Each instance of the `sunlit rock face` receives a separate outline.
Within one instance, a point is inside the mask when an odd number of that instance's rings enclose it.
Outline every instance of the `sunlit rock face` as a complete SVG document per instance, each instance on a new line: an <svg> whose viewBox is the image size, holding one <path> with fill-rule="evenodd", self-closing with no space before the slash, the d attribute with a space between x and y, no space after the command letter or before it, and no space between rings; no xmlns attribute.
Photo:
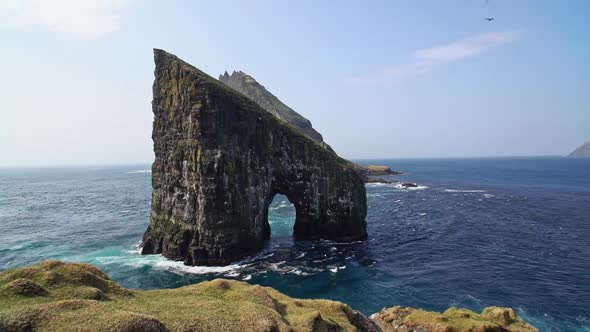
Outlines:
<svg viewBox="0 0 590 332"><path fill-rule="evenodd" d="M170 259L181 260L188 265L224 265L260 250L269 237L268 208L275 194L285 194L295 207L296 217L293 234L296 239L327 239L337 241L353 241L366 238L366 196L363 181L353 165L290 125L280 120L243 95L165 51L155 50L155 76L152 105L154 114L153 135L155 159L152 169L152 187L151 222L144 236L142 254L161 253Z"/></svg>

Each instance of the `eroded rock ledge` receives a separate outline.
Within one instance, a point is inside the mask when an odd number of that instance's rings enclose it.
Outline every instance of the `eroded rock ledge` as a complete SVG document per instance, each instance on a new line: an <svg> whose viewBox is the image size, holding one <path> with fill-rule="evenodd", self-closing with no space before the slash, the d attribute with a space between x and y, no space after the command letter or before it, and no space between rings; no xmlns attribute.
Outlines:
<svg viewBox="0 0 590 332"><path fill-rule="evenodd" d="M151 222L144 236L142 254L162 253L165 257L183 261L188 265L224 265L258 251L271 234L268 219L268 207L276 193L284 194L295 207L296 213L294 236L298 239L325 239L337 241L353 241L366 238L366 196L363 180L353 164L341 158L291 125L280 120L243 95L165 51L155 49L154 56L156 65L152 104L154 115L153 134L155 158L152 168L152 187Z"/></svg>

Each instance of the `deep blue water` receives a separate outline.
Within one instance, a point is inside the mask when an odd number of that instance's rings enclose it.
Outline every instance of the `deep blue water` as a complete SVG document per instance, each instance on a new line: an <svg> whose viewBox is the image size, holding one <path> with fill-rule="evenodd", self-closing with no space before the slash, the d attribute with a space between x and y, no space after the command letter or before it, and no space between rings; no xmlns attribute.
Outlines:
<svg viewBox="0 0 590 332"><path fill-rule="evenodd" d="M142 256L137 253L137 246L148 223L151 190L149 166L133 166L33 169L0 169L0 271L52 258L94 263L124 286L143 289L176 287L218 277L232 278L273 287L292 296L307 298L328 298L343 301L369 315L385 306L402 305L441 311L452 305L478 310L490 305L509 306L543 331L590 331L590 159L538 158L371 160L366 163L387 164L406 173L396 179L417 182L422 187L406 191L393 185L367 185L369 240L350 244L293 241L291 231L294 220L294 209L283 196L275 196L270 215L272 235L266 249L258 255L228 267L190 267L155 256Z"/></svg>

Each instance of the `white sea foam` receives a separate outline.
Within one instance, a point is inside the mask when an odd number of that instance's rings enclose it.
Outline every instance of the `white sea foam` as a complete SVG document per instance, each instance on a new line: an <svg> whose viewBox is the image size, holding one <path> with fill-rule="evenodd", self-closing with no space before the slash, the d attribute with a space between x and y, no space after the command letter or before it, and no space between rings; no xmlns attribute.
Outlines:
<svg viewBox="0 0 590 332"><path fill-rule="evenodd" d="M282 201L276 205L271 205L270 210L275 210L288 207L289 205L290 207L290 203L286 201Z"/></svg>
<svg viewBox="0 0 590 332"><path fill-rule="evenodd" d="M373 182L371 183L366 183L365 186L370 187L375 187L391 185L392 184L386 183L377 182Z"/></svg>
<svg viewBox="0 0 590 332"><path fill-rule="evenodd" d="M270 269L274 271L278 271L280 270L279 266L284 264L287 262L285 261L281 261L276 263L271 263L270 265Z"/></svg>
<svg viewBox="0 0 590 332"><path fill-rule="evenodd" d="M468 190L450 189L446 189L443 191L450 193L483 193L488 192L485 190Z"/></svg>
<svg viewBox="0 0 590 332"><path fill-rule="evenodd" d="M399 183L398 184L394 184L394 187L398 189L409 190L422 190L430 188L427 186L418 185L417 187L404 187L403 184Z"/></svg>
<svg viewBox="0 0 590 332"><path fill-rule="evenodd" d="M130 171L126 173L128 174L134 174L147 173L151 173L151 170L133 170L135 171Z"/></svg>
<svg viewBox="0 0 590 332"><path fill-rule="evenodd" d="M241 279L245 281L246 281L251 279L252 277L253 276L249 274L245 276Z"/></svg>
<svg viewBox="0 0 590 332"><path fill-rule="evenodd" d="M329 271L333 273L336 273L338 271L338 267L333 267L335 268L329 268Z"/></svg>
<svg viewBox="0 0 590 332"><path fill-rule="evenodd" d="M483 196L486 198L491 198L496 197L492 194L484 194Z"/></svg>
<svg viewBox="0 0 590 332"><path fill-rule="evenodd" d="M309 274L305 272L304 272L297 268L295 268L291 270L288 272L294 274L298 275L303 276L305 276Z"/></svg>
<svg viewBox="0 0 590 332"><path fill-rule="evenodd" d="M156 263L152 266L156 269L165 270L176 273L185 274L183 273L193 274L197 274L226 273L234 271L242 268L247 265L234 264L226 266L186 266L183 262L173 261L161 257L161 259L155 262Z"/></svg>

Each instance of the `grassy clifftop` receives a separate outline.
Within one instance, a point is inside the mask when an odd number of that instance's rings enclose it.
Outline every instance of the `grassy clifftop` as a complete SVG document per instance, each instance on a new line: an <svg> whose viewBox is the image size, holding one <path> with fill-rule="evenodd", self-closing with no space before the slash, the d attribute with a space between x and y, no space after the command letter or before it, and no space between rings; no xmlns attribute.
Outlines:
<svg viewBox="0 0 590 332"><path fill-rule="evenodd" d="M271 288L250 285L242 282L219 279L179 288L147 291L128 290L118 285L99 269L87 264L47 261L40 264L8 271L0 274L0 331L69 331L73 330L88 331L358 331L369 320L344 304L327 300L302 300L291 298Z"/></svg>
<svg viewBox="0 0 590 332"><path fill-rule="evenodd" d="M142 291L125 289L110 279L105 273L88 264L47 261L36 265L11 270L0 273L0 331L218 331L368 331L373 332L416 331L420 332L439 331L495 331L539 331L518 317L512 309L491 307L478 314L468 310L452 308L443 313L430 312L418 309L395 307L385 309L372 316L373 322L344 303L327 300L304 300L291 298L271 288L235 281L220 279L174 289Z"/></svg>
<svg viewBox="0 0 590 332"><path fill-rule="evenodd" d="M481 315L467 309L451 308L442 313L426 311L425 310L396 306L384 309L371 317L383 331L404 331L427 332L436 331L447 332L462 331L485 332L503 332L507 331L518 332L538 332L538 330L517 316L513 309L497 307L489 307L483 310Z"/></svg>

